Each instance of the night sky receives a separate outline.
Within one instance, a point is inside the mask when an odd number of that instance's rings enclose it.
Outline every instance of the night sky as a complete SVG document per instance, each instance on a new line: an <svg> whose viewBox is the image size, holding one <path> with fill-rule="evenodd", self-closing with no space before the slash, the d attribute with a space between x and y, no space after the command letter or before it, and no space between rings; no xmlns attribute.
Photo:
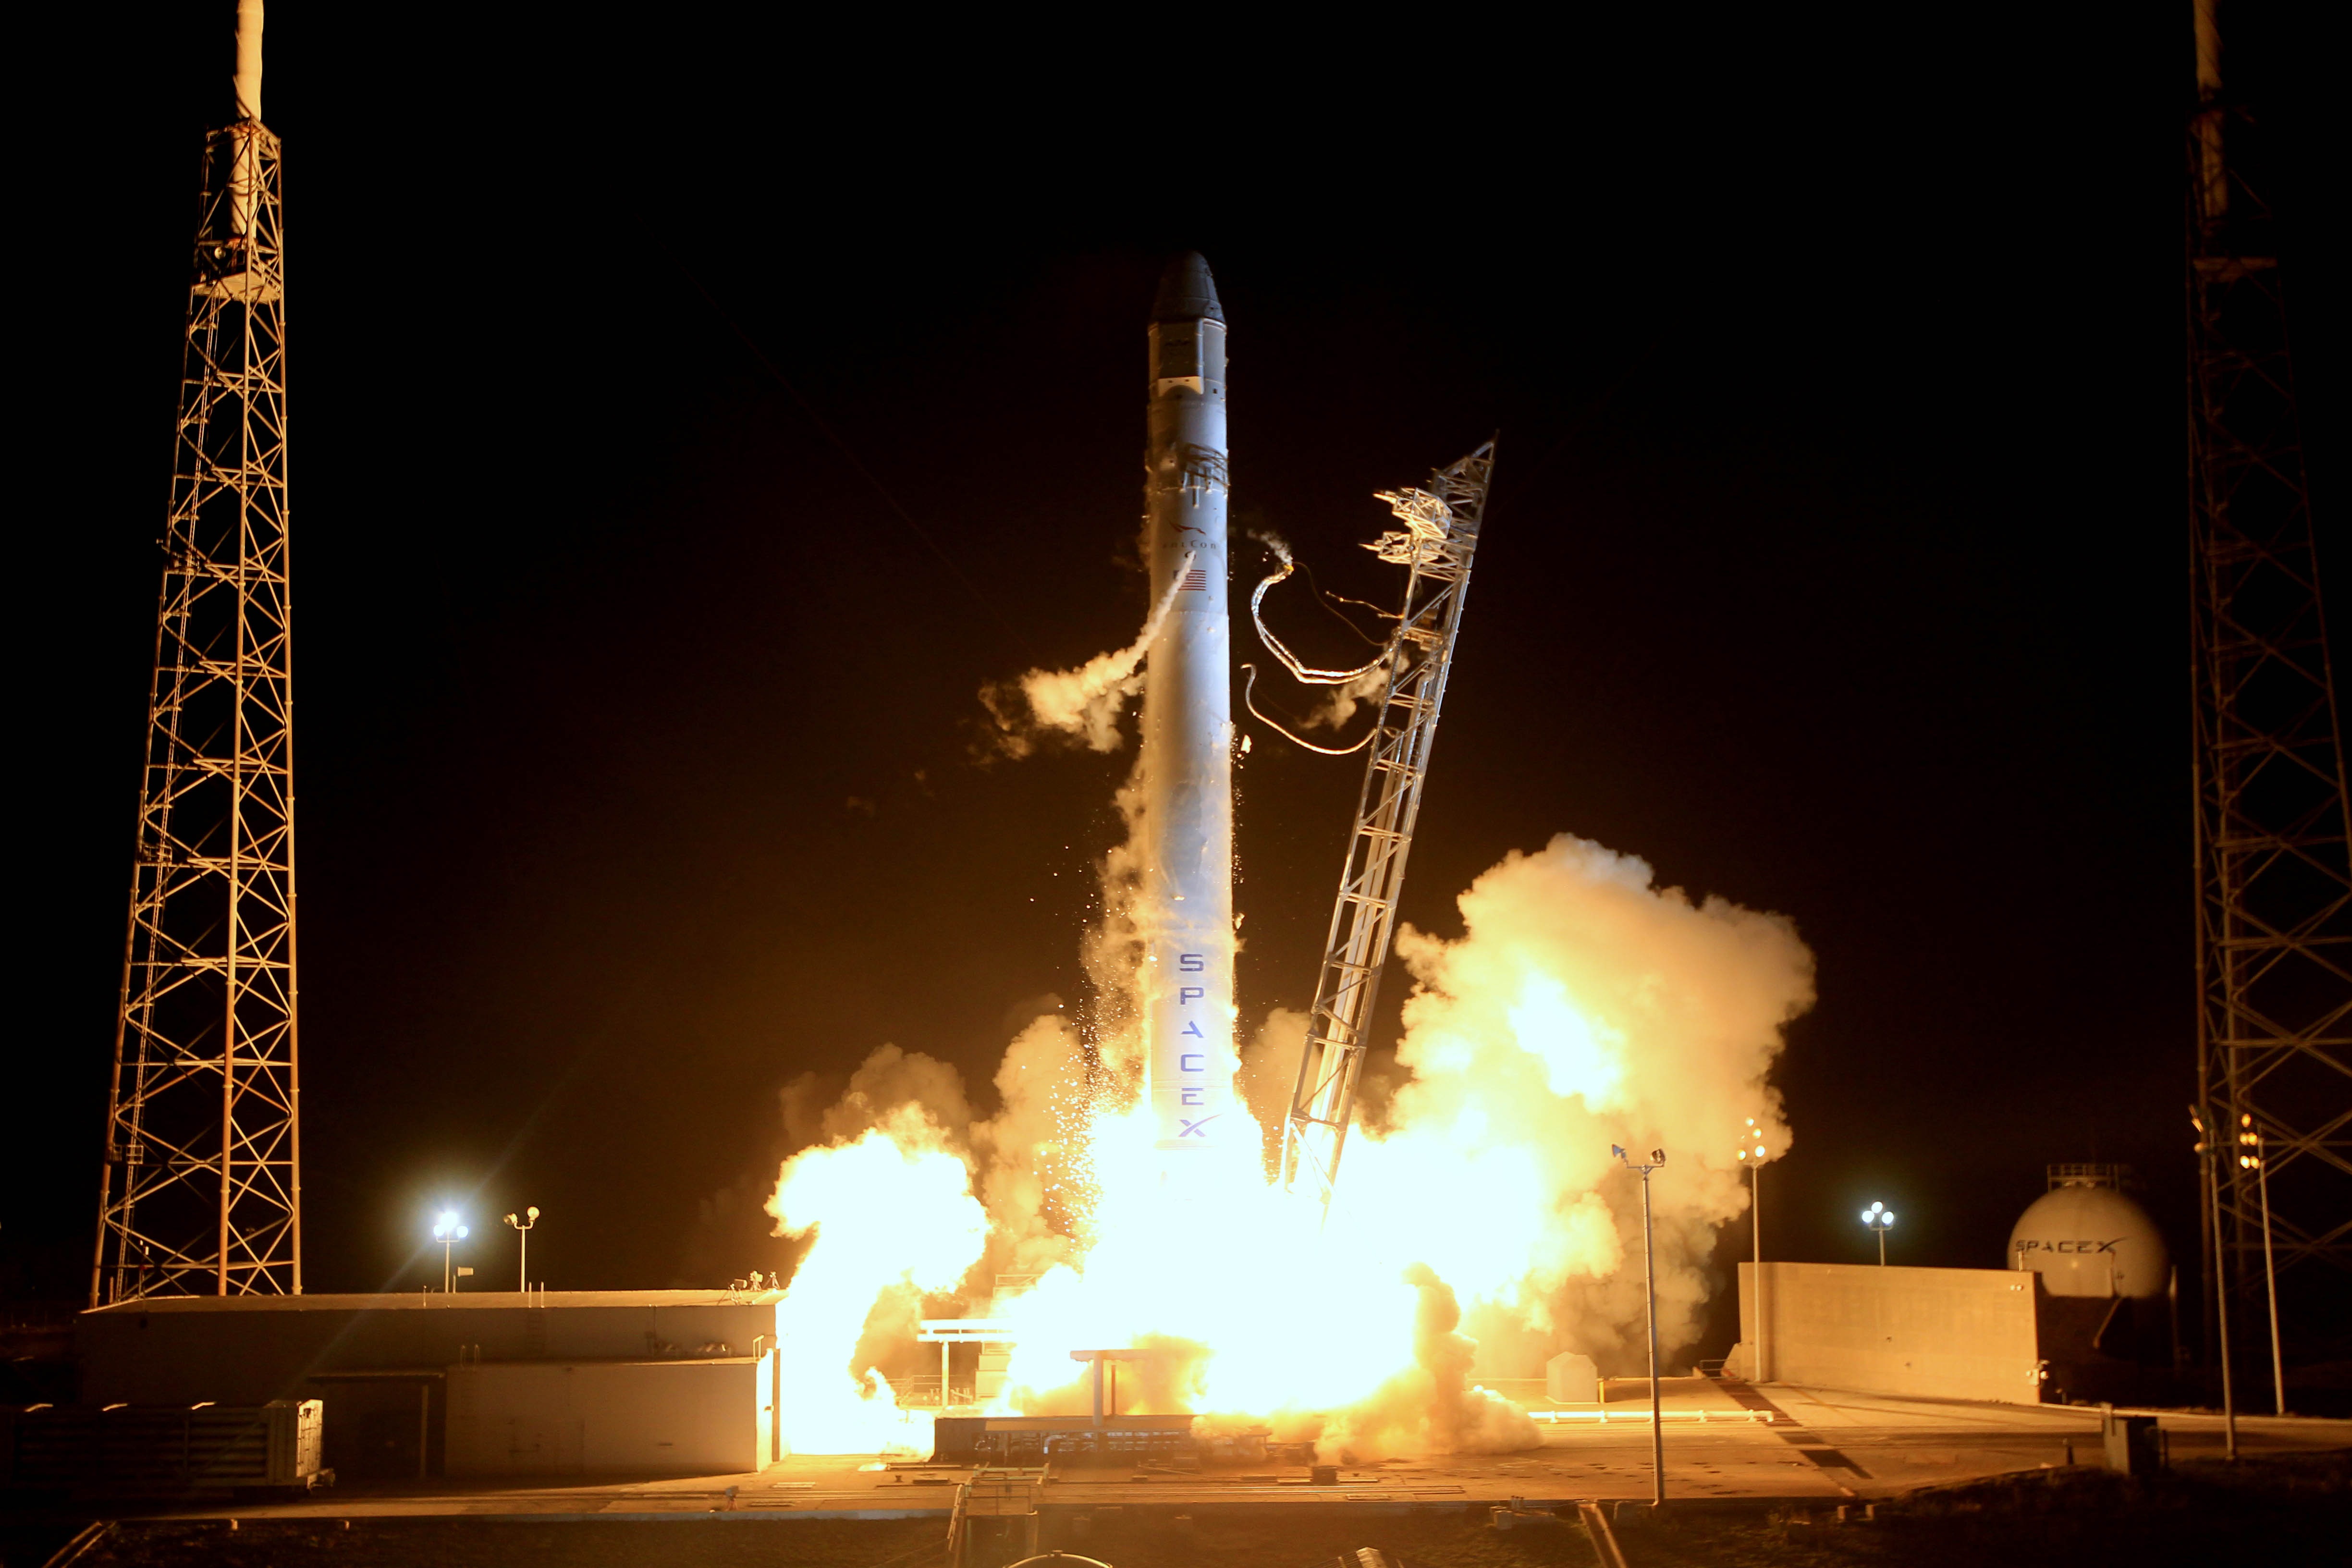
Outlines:
<svg viewBox="0 0 2352 1568"><path fill-rule="evenodd" d="M512 1283L505 1209L540 1204L532 1271L559 1289L715 1284L778 1258L758 1211L785 1146L778 1089L892 1042L958 1063L977 1089L1041 997L1084 1001L1076 952L1127 754L978 761L983 683L1123 644L1135 633L1146 312L1171 253L1207 254L1232 323L1234 523L1282 531L1330 588L1387 598L1395 584L1356 544L1387 519L1371 498L1502 432L1496 486L1404 900L1412 923L1456 931L1454 897L1502 856L1570 831L1652 861L1662 882L1790 914L1818 957L1820 992L1779 1073L1799 1147L1766 1174L1766 1246L1777 1257L1864 1261L1869 1200L1901 1211L1895 1261L1993 1268L2047 1161L2132 1161L2178 1255L2194 1253L2179 132L2190 68L2188 6L1652 14L1607 32L1496 32L1466 16L1326 18L1347 31L1292 47L1263 24L951 36L637 11L625 28L560 10L425 40L437 16L281 5L270 19L266 106L287 158L308 1287L415 1288L430 1206L452 1197L475 1219L485 1286ZM62 1300L85 1290L200 136L226 92L227 27L201 16L145 32L92 7L55 12L49 119L18 126L44 176L18 188L21 460L37 500L15 512L42 659L23 672L28 941L0 1219L0 1289ZM1308 757L1262 732L1239 777L1244 1026L1309 1000L1360 762ZM2342 238L2321 234L2328 182L2294 160L2278 186L2323 554L2344 596ZM2231 68L2292 149L2321 140L2317 20L2273 5L2233 18ZM1282 613L1309 656L1348 652L1301 595ZM1236 546L1237 607L1258 557Z"/></svg>

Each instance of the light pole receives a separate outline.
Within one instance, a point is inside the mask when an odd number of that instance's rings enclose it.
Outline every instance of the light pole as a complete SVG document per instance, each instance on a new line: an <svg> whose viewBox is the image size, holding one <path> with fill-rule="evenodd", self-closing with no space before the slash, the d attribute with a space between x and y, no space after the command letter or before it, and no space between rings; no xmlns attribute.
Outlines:
<svg viewBox="0 0 2352 1568"><path fill-rule="evenodd" d="M1636 1166L1622 1146L1612 1146L1612 1152L1629 1169L1640 1173L1642 1184L1650 1385L1652 1412L1654 1480L1653 1506L1662 1505L1665 1497L1664 1476L1663 1435L1658 1355L1657 1321L1654 1294L1654 1255L1650 1190L1650 1175L1666 1162L1663 1150L1652 1150L1648 1162Z"/></svg>
<svg viewBox="0 0 2352 1568"><path fill-rule="evenodd" d="M1738 1157L1747 1167L1750 1177L1751 1197L1752 1247L1754 1269L1752 1294L1755 1305L1757 1339L1752 1373L1752 1382L1767 1380L1766 1357L1767 1322L1760 1224L1760 1169L1768 1152L1761 1139L1761 1130L1753 1117L1746 1119L1746 1129Z"/></svg>
<svg viewBox="0 0 2352 1568"><path fill-rule="evenodd" d="M1868 1210L1864 1211L1861 1215L1862 1222L1876 1234L1879 1252L1879 1266L1885 1267L1885 1232L1895 1223L1895 1214L1875 1200Z"/></svg>
<svg viewBox="0 0 2352 1568"><path fill-rule="evenodd" d="M511 1213L504 1216L505 1222L518 1232L520 1247L519 1268L519 1284L521 1291L528 1292L529 1289L527 1262L528 1251L528 1235L541 1212L536 1205L530 1205L524 1212L524 1218Z"/></svg>
<svg viewBox="0 0 2352 1568"><path fill-rule="evenodd" d="M2272 1226L2267 1199L2267 1165L2263 1140L2250 1113L2241 1113L2239 1163L2242 1169L2251 1169L2256 1173L2262 1219L2271 1346L2273 1363L2275 1414L2284 1417L2286 1414Z"/></svg>
<svg viewBox="0 0 2352 1568"><path fill-rule="evenodd" d="M469 1234L469 1228L460 1222L459 1216L453 1211L445 1211L436 1220L432 1233L445 1249L445 1294L453 1289L452 1250L457 1240L467 1238Z"/></svg>

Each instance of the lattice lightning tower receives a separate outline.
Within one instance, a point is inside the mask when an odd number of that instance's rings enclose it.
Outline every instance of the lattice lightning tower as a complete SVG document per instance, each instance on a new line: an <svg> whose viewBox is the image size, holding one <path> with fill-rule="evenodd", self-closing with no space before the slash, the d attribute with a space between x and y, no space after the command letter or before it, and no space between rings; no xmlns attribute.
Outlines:
<svg viewBox="0 0 2352 1568"><path fill-rule="evenodd" d="M2252 1158L2267 1161L2269 1217L2280 1271L2316 1263L2352 1266L2352 830L2271 212L2259 195L2261 147L2252 122L2223 95L2212 0L2196 5L2199 93L2189 134L2188 314L2200 1102L2219 1147L2219 1219L2201 1226L2208 1286L2252 1295L2263 1289L2263 1195ZM2242 1117L2260 1152L2242 1161Z"/></svg>
<svg viewBox="0 0 2352 1568"><path fill-rule="evenodd" d="M259 3L239 5L238 121L205 138L149 715L91 1289L92 1304L156 1294L299 1293L300 1287L293 816L280 145L259 119Z"/></svg>

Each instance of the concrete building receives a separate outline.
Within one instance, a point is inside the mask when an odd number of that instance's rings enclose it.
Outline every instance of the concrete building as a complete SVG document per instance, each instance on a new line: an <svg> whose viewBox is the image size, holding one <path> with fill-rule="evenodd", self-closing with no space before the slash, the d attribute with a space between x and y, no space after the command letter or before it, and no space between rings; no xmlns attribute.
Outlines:
<svg viewBox="0 0 2352 1568"><path fill-rule="evenodd" d="M2042 1397L2037 1312L2039 1275L2019 1271L1767 1262L1761 1268L1763 1290L1759 1315L1757 1264L1739 1264L1740 1340L1726 1371L1755 1379L1898 1394L2034 1403ZM1764 1333L1766 1365L1752 1364L1759 1326Z"/></svg>
<svg viewBox="0 0 2352 1568"><path fill-rule="evenodd" d="M749 1470L780 1457L775 1421L777 1292L635 1291L152 1298L84 1311L75 1325L84 1403L262 1405L278 1398L321 1400L326 1463L343 1476L380 1476Z"/></svg>
<svg viewBox="0 0 2352 1568"><path fill-rule="evenodd" d="M1740 1339L1725 1368L1733 1376L1864 1392L2027 1404L2054 1401L2160 1402L2177 1397L2166 1343L2165 1300L2052 1289L2053 1275L2035 1268L1967 1269L1789 1263L1764 1264L1761 1315L1759 1311L1756 1265L1739 1264ZM1763 1332L1761 1365L1756 1355L1759 1325Z"/></svg>
<svg viewBox="0 0 2352 1568"><path fill-rule="evenodd" d="M756 1470L778 1458L775 1429L777 1352L772 1347L757 1357L666 1361L478 1363L449 1368L446 1384L446 1468L449 1476L544 1477L667 1473L726 1474Z"/></svg>

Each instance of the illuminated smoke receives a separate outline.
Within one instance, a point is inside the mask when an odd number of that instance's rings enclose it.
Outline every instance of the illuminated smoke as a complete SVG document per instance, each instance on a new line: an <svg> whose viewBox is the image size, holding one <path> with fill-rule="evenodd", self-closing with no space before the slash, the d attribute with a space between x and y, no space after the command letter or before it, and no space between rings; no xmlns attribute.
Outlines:
<svg viewBox="0 0 2352 1568"><path fill-rule="evenodd" d="M1346 725L1362 705L1380 698L1385 691L1390 672L1384 663L1378 668L1369 669L1330 688L1314 708L1299 721L1301 727L1339 729Z"/></svg>
<svg viewBox="0 0 2352 1568"><path fill-rule="evenodd" d="M1142 910L1143 854L1140 840L1146 796L1140 760L1116 793L1115 803L1123 832L1098 863L1099 915L1082 938L1080 954L1092 991L1091 1037L1108 1091L1123 1100L1142 1091L1146 1051L1141 1025L1141 978L1146 936Z"/></svg>
<svg viewBox="0 0 2352 1568"><path fill-rule="evenodd" d="M1754 1115L1776 1153L1791 1142L1765 1075L1782 1047L1782 1027L1813 1002L1812 958L1786 918L1655 885L1648 864L1563 834L1537 854L1512 853L1458 900L1466 932L1455 942L1405 929L1397 948L1417 985L1403 1005L1402 1076L1379 1128L1350 1142L1332 1223L1361 1247L1395 1246L1400 1235L1465 1298L1469 1332L1529 1360L1571 1349L1633 1371L1643 1317L1638 1182L1610 1155L1611 1145L1668 1151L1668 1165L1654 1177L1662 1342L1668 1354L1694 1340L1710 1288L1704 1268L1717 1228L1746 1212L1747 1195L1736 1151L1746 1118Z"/></svg>
<svg viewBox="0 0 2352 1568"><path fill-rule="evenodd" d="M1085 1048L1076 1029L1057 1013L1036 1017L1009 1046L993 1079L1002 1109L994 1118L972 1125L971 1136L980 1189L991 1224L988 1273L1037 1273L1078 1257L1079 1234L1088 1209L1092 1183L1090 1122L1094 1097Z"/></svg>
<svg viewBox="0 0 2352 1568"><path fill-rule="evenodd" d="M1196 1413L1214 1426L1265 1421L1279 1440L1313 1441L1325 1459L1520 1448L1536 1441L1525 1412L1475 1385L1475 1375L1524 1375L1561 1350L1585 1352L1616 1373L1642 1367L1643 1308L1638 1181L1610 1156L1611 1144L1669 1151L1654 1184L1662 1342L1669 1363L1699 1331L1716 1233L1746 1211L1737 1145L1750 1116L1776 1152L1790 1142L1766 1079L1787 1024L1812 1003L1812 959L1787 919L1657 885L1646 863L1570 836L1503 859L1460 897L1460 938L1402 930L1397 952L1412 982L1395 1058L1371 1068L1328 1224L1272 1184L1245 1141L1171 1186L1154 1151L1135 1013L1137 779L1118 795L1129 835L1102 859L1103 914L1083 948L1097 1005L1085 1038L1057 1013L1036 1017L1011 1042L994 1075L999 1112L976 1121L952 1066L889 1046L874 1052L820 1115L807 1079L786 1091L787 1111L825 1142L786 1163L771 1208L782 1234L813 1238L778 1315L787 1355L786 1432L800 1452L922 1446L875 1368L902 1364L926 1296L959 1291L964 1310L988 1310L994 1274L1042 1275L1034 1290L992 1308L1020 1333L999 1411L1075 1415L1090 1407L1091 1390L1070 1349L1140 1348L1154 1353L1119 1368L1120 1410ZM1293 1084L1306 1016L1276 1008L1241 1055L1234 1089L1273 1151ZM1307 1329L1280 1303L1345 1302Z"/></svg>
<svg viewBox="0 0 2352 1568"><path fill-rule="evenodd" d="M919 1103L910 1100L887 1110L866 1131L799 1152L785 1163L768 1207L781 1235L810 1241L777 1312L777 1342L782 1349L780 1396L789 1440L798 1452L846 1453L929 1448L929 1434L899 1412L873 1360L861 1354L872 1315L906 1317L905 1306L923 1294L952 1288L980 1256L987 1237L988 1218L971 1195L964 1161L949 1149L949 1134ZM844 1100L851 1116L863 1115L866 1106Z"/></svg>
<svg viewBox="0 0 2352 1568"><path fill-rule="evenodd" d="M1534 1447L1540 1441L1535 1423L1520 1406L1470 1384L1476 1342L1455 1331L1462 1318L1455 1293L1427 1265L1415 1263L1404 1270L1404 1282L1416 1289L1412 1365L1390 1376L1373 1394L1339 1411L1318 1436L1318 1456L1337 1461L1365 1462L1401 1453L1507 1452Z"/></svg>
<svg viewBox="0 0 2352 1568"><path fill-rule="evenodd" d="M1255 1037L1242 1047L1235 1082L1236 1096L1269 1135L1265 1147L1270 1174L1279 1149L1278 1134L1287 1113L1307 1036L1308 1015L1304 1011L1274 1006Z"/></svg>
<svg viewBox="0 0 2352 1568"><path fill-rule="evenodd" d="M980 694L997 727L996 744L1007 756L1027 756L1044 736L1055 734L1076 740L1093 752L1109 752L1121 742L1118 721L1128 700L1141 691L1141 666L1171 610L1193 556L1187 554L1151 611L1138 638L1125 648L1095 656L1082 665L1067 670L1031 669L1014 682L992 683Z"/></svg>

